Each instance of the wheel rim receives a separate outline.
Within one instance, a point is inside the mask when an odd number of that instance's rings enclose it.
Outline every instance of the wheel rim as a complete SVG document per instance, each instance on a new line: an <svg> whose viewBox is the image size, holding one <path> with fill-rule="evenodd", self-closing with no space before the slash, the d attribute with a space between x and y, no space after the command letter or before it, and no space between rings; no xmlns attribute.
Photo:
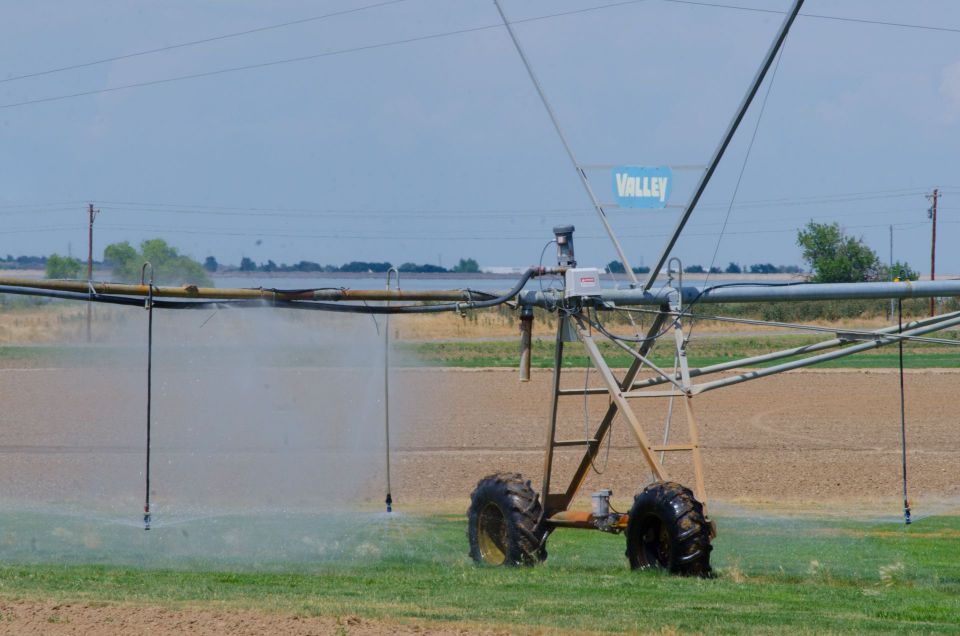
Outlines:
<svg viewBox="0 0 960 636"><path fill-rule="evenodd" d="M506 561L507 527L502 511L494 502L488 502L481 511L478 518L478 545L482 561L494 565L501 565Z"/></svg>
<svg viewBox="0 0 960 636"><path fill-rule="evenodd" d="M670 564L671 548L671 539L668 527L658 518L651 516L645 520L641 537L643 558L647 567L653 567L668 568Z"/></svg>

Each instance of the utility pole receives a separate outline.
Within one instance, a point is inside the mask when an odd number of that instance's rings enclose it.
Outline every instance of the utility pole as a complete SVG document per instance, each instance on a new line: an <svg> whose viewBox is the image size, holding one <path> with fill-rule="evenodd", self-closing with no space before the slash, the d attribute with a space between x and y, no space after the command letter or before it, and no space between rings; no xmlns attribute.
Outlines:
<svg viewBox="0 0 960 636"><path fill-rule="evenodd" d="M937 211L939 192L936 187L928 198L932 200L932 204L928 211L928 218L932 219L931 261L931 281L935 280L935 259L936 237ZM930 303L930 316L934 316L935 310L935 299L931 296Z"/></svg>
<svg viewBox="0 0 960 636"><path fill-rule="evenodd" d="M89 220L88 245L88 284L92 283L93 263L93 232L94 220L97 213L92 203L88 204ZM91 322L92 306L88 301L87 308L86 333L87 343L91 342Z"/></svg>

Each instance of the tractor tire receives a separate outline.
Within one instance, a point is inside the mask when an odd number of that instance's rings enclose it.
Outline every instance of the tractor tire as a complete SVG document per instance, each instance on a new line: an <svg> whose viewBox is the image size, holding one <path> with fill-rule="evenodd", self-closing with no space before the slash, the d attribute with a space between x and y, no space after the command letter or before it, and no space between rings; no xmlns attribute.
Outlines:
<svg viewBox="0 0 960 636"><path fill-rule="evenodd" d="M688 488L674 482L655 482L636 495L630 512L626 535L627 547L626 554L632 569L662 569L678 575L707 577L711 575L710 554L712 549L710 524L705 517L702 505Z"/></svg>
<svg viewBox="0 0 960 636"><path fill-rule="evenodd" d="M499 566L534 565L547 559L545 543L547 533L539 527L542 508L539 498L528 480L515 473L499 473L485 477L479 481L471 496L471 504L468 510L468 536L471 558L478 563Z"/></svg>

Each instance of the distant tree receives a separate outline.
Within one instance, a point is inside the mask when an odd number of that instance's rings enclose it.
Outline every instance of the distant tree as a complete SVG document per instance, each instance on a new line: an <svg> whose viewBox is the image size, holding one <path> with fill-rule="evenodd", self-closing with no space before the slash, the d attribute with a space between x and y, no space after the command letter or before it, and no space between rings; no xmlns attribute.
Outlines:
<svg viewBox="0 0 960 636"><path fill-rule="evenodd" d="M750 273L757 274L767 274L776 273L778 268L771 263L761 263L749 266Z"/></svg>
<svg viewBox="0 0 960 636"><path fill-rule="evenodd" d="M47 259L45 256L35 256L23 255L17 257L15 260L16 264L16 268L25 269L29 269L45 267Z"/></svg>
<svg viewBox="0 0 960 636"><path fill-rule="evenodd" d="M742 268L737 264L733 262L730 262L724 271L729 274L738 274L742 273Z"/></svg>
<svg viewBox="0 0 960 636"><path fill-rule="evenodd" d="M692 265L684 268L684 273L703 273L706 271L702 265Z"/></svg>
<svg viewBox="0 0 960 636"><path fill-rule="evenodd" d="M205 260L203 265L204 269L208 272L213 273L217 272L219 268L219 264L217 260L214 256L208 256Z"/></svg>
<svg viewBox="0 0 960 636"><path fill-rule="evenodd" d="M111 244L104 249L104 262L110 265L115 279L127 281L139 281L142 265L149 261L153 267L155 284L188 284L206 286L212 285L207 273L199 262L178 253L177 249L170 246L162 239L149 239L141 242L139 252L127 242Z"/></svg>
<svg viewBox="0 0 960 636"><path fill-rule="evenodd" d="M778 273L790 273L792 274L799 273L802 271L800 267L796 265L782 265L777 267Z"/></svg>
<svg viewBox="0 0 960 636"><path fill-rule="evenodd" d="M143 260L135 248L131 246L129 242L125 242L110 244L104 250L104 263L112 268L112 277L117 280L126 281L138 280Z"/></svg>
<svg viewBox="0 0 960 636"><path fill-rule="evenodd" d="M451 270L452 272L463 273L476 273L480 271L477 261L471 258L465 259L461 258L458 263Z"/></svg>
<svg viewBox="0 0 960 636"><path fill-rule="evenodd" d="M82 266L81 262L75 258L56 254L52 254L47 259L45 270L47 279L73 279L77 278L81 270Z"/></svg>
<svg viewBox="0 0 960 636"><path fill-rule="evenodd" d="M902 280L909 280L913 281L919 279L919 273L911 268L909 263L897 261L891 266L884 266L883 278L887 280L892 280L895 278L899 278Z"/></svg>
<svg viewBox="0 0 960 636"><path fill-rule="evenodd" d="M648 266L639 266L637 267L633 267L632 269L634 273L642 274L646 274L650 272L650 267Z"/></svg>
<svg viewBox="0 0 960 636"><path fill-rule="evenodd" d="M267 263L261 265L259 269L261 271L270 273L275 272L279 269L277 265L273 260L268 260Z"/></svg>
<svg viewBox="0 0 960 636"><path fill-rule="evenodd" d="M447 272L446 268L431 264L416 264L411 262L407 262L400 265L397 269L401 272L410 273L443 273Z"/></svg>
<svg viewBox="0 0 960 636"><path fill-rule="evenodd" d="M296 271L305 272L315 272L320 271L324 268L317 263L308 261L300 261L295 267Z"/></svg>
<svg viewBox="0 0 960 636"><path fill-rule="evenodd" d="M256 271L257 267L254 261L248 257L242 257L241 262L239 267L240 271L245 272L251 272Z"/></svg>
<svg viewBox="0 0 960 636"><path fill-rule="evenodd" d="M709 273L713 274L717 274L722 273L720 268L716 266L711 266L709 270Z"/></svg>
<svg viewBox="0 0 960 636"><path fill-rule="evenodd" d="M811 221L802 229L798 231L797 242L802 249L804 260L810 264L813 275L811 280L815 282L858 282L876 279L883 276L884 272L876 253L859 239L845 234L838 223L826 224Z"/></svg>
<svg viewBox="0 0 960 636"><path fill-rule="evenodd" d="M345 264L339 268L339 271L344 272L351 272L364 273L371 272L382 273L387 271L393 266L388 262L375 262L353 261L352 262Z"/></svg>
<svg viewBox="0 0 960 636"><path fill-rule="evenodd" d="M606 268L609 273L614 274L621 274L627 272L624 266L619 260L613 260L608 263Z"/></svg>

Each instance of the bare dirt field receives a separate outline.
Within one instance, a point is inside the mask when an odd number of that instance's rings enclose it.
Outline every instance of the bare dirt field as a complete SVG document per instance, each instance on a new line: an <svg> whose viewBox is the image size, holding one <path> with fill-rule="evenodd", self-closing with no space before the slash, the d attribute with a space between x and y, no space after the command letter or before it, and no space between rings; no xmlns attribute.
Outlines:
<svg viewBox="0 0 960 636"><path fill-rule="evenodd" d="M94 604L29 601L0 601L0 613L3 617L0 627L0 634L40 633L54 635L77 635L96 634L100 636L147 633L158 636L186 634L205 636L228 634L232 636L259 636L265 634L283 634L293 636L315 636L323 634L350 634L356 636L387 634L428 634L434 636L454 636L460 634L490 634L507 633L485 630L434 627L428 628L398 623L388 623L355 617L323 617L265 613L260 611L231 609L214 610L208 609Z"/></svg>
<svg viewBox="0 0 960 636"><path fill-rule="evenodd" d="M894 371L808 371L762 379L699 396L692 401L702 429L701 436L708 494L717 499L763 502L869 501L896 497L900 490L900 453L898 377ZM550 371L534 372L531 383L519 384L515 373L508 370L411 371L402 378L414 395L418 385L434 387L430 408L408 414L412 428L399 441L397 491L427 498L446 498L470 491L478 476L497 470L516 470L540 482L550 392ZM960 421L955 396L960 373L925 370L906 375L909 462L912 491L916 497L951 498L960 495ZM617 420L605 474L593 474L584 488L611 487L622 503L650 478L625 422ZM584 438L585 426L583 397L564 397L561 403L561 434L557 437ZM668 400L648 399L635 404L653 439L661 440ZM667 468L681 482L692 483L685 454L667 456ZM676 442L685 439L686 421L677 403L670 440ZM590 427L596 424L606 407L606 397L594 396L588 405ZM557 467L562 476L580 460L580 450L564 450ZM583 387L584 370L565 371L566 386ZM443 493L434 492L431 484L444 483ZM600 456L597 468L602 469L606 457Z"/></svg>
<svg viewBox="0 0 960 636"><path fill-rule="evenodd" d="M161 502L252 506L319 505L335 494L377 504L382 490L382 409L377 375L356 369L266 368L252 377L199 370L158 370L155 380L154 443L157 499ZM770 503L896 500L901 487L898 381L895 371L803 371L762 379L695 397L692 403L700 423L708 496L720 500ZM0 369L4 406L0 416L0 478L5 498L37 502L92 498L103 501L138 497L143 463L143 381L138 368ZM534 370L532 382L521 384L512 370L401 369L394 373L392 399L393 494L402 502L418 502L444 510L463 510L479 477L498 471L518 471L540 485L551 372ZM911 489L915 499L960 497L960 427L956 391L960 376L957 371L907 371L907 426ZM620 506L651 478L625 422L617 419L609 452L605 447L585 488L611 487ZM583 397L562 397L558 438L584 438L606 409L606 397L592 396L585 408ZM661 439L668 400L648 399L635 405L653 440ZM686 453L674 453L665 460L672 479L692 484ZM560 485L579 460L580 450L559 450L554 483ZM673 420L670 442L685 440L686 422L678 403ZM566 387L584 386L583 369L564 372Z"/></svg>

